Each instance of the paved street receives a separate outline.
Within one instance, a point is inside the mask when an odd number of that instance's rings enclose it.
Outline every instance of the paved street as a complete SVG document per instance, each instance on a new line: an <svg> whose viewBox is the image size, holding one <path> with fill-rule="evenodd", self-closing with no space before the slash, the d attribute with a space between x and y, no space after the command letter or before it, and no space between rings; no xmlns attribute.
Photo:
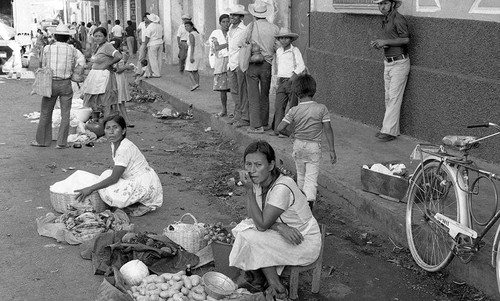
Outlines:
<svg viewBox="0 0 500 301"><path fill-rule="evenodd" d="M57 150L53 147L37 148L29 146L37 127L22 115L39 110L40 97L29 95L32 80L6 80L0 77L0 86L4 108L0 115L0 124L4 129L0 135L0 180L2 187L0 194L0 226L2 271L0 277L2 300L93 300L103 276L93 276L91 263L80 258L79 253L84 247L57 243L54 239L38 236L35 219L52 210L49 199L49 186L69 176L68 166L98 174L112 164L109 143L99 143L91 148ZM243 217L246 197L235 188L233 196L227 196L227 181L236 175L236 170L241 166L241 145L215 131L206 130L209 124L200 116L190 121L154 119L151 114L166 106L165 102L151 104L130 104L130 115L137 127L129 130L127 137L139 146L151 165L160 175L164 191L164 206L149 215L131 219L139 231L150 231L161 233L163 228L179 219L186 212L192 213L201 222L209 223L237 221ZM299 300L488 300L484 295L444 274L429 275L417 268L405 248L343 209L341 195L323 195L314 212L319 221L328 226L320 292L317 296L310 293L310 275L302 275ZM205 82L200 96L211 95L210 86ZM182 84L169 83L180 89Z"/></svg>

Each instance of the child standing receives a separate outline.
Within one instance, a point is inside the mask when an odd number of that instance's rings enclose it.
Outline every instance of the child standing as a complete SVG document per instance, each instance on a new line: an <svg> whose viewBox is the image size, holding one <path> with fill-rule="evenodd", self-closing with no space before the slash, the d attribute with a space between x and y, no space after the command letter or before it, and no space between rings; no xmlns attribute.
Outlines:
<svg viewBox="0 0 500 301"><path fill-rule="evenodd" d="M296 165L297 175L297 186L304 192L311 207L311 210L316 200L317 186L317 180L319 172L319 166L322 154L321 145L322 133L325 132L329 148L330 163L335 164L337 160L334 145L334 137L330 122L330 117L327 107L323 104L319 104L312 99L316 91L316 82L312 76L308 74L304 74L297 77L291 84L292 91L296 93L299 99L299 104L289 110L289 111L278 126L278 131L285 129L288 124L295 124L294 130L293 157Z"/></svg>
<svg viewBox="0 0 500 301"><path fill-rule="evenodd" d="M137 67L132 64L130 65L134 67L135 71L135 83L138 84L139 84L143 77L144 78L149 78L151 74L149 70L148 62L146 59L142 59L144 60L141 60L141 66L139 67Z"/></svg>
<svg viewBox="0 0 500 301"><path fill-rule="evenodd" d="M290 108L296 106L298 102L297 96L291 90L291 84L294 79L305 70L305 65L300 50L291 44L300 36L298 34L290 32L287 28L281 28L279 34L274 37L280 42L281 47L276 50L276 57L277 81L277 86L275 102L275 111L272 126L274 131L269 134L274 136L285 137L283 134L278 131L278 126L285 115L287 106Z"/></svg>
<svg viewBox="0 0 500 301"><path fill-rule="evenodd" d="M125 103L131 99L128 89L128 83L126 75L124 72L127 70L132 70L135 66L127 64L127 62L129 57L128 53L124 53L121 60L115 64L116 71L115 74L117 83L118 95L118 110L120 114L124 119L126 123L127 127L134 127L135 125L131 123L125 106Z"/></svg>

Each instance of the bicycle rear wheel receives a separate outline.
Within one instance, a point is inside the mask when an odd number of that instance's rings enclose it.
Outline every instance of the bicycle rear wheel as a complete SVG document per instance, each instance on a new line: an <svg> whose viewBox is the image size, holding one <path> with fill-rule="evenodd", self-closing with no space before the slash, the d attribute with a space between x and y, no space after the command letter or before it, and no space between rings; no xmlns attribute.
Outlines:
<svg viewBox="0 0 500 301"><path fill-rule="evenodd" d="M406 212L406 231L408 244L412 255L417 264L423 269L430 272L435 272L444 268L452 260L454 255L452 250L454 243L452 237L427 216L433 216L438 212L454 220L458 220L459 206L457 195L458 189L455 184L453 170L446 165L442 165L436 160L433 161L428 161L420 167L413 177L408 193L408 200Z"/></svg>

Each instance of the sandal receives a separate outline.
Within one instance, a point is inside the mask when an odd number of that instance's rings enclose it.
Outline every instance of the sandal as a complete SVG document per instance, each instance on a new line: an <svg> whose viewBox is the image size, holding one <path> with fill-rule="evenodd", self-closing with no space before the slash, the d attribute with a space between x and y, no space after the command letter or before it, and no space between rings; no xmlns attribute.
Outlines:
<svg viewBox="0 0 500 301"><path fill-rule="evenodd" d="M56 145L56 147L54 148L59 149L65 149L70 147L70 145Z"/></svg>
<svg viewBox="0 0 500 301"><path fill-rule="evenodd" d="M44 145L40 144L35 140L31 142L30 145L36 147L47 147Z"/></svg>

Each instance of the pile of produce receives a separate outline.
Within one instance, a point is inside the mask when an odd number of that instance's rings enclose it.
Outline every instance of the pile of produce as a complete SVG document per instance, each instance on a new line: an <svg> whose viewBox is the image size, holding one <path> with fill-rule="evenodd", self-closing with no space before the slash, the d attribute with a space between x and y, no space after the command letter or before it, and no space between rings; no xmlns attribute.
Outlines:
<svg viewBox="0 0 500 301"><path fill-rule="evenodd" d="M71 210L56 218L53 222L56 223L63 223L68 231L69 231L74 235L76 239L83 241L88 240L100 233L106 232L109 230L127 230L129 227L129 220L125 213L121 215L118 213L113 213L109 210L106 210L100 213L95 213L89 208L84 208L82 209Z"/></svg>
<svg viewBox="0 0 500 301"><path fill-rule="evenodd" d="M122 237L122 242L130 244L142 244L154 248L158 249L161 251L166 252L165 256L171 255L176 253L178 251L175 247L175 243L168 244L162 241L154 238L158 236L155 232L150 232L144 231L146 232L141 232L133 233L135 232L130 232L126 234Z"/></svg>
<svg viewBox="0 0 500 301"><path fill-rule="evenodd" d="M207 294L204 287L201 282L201 277L197 275L186 276L185 271L181 271L177 273L166 273L159 275L150 275L145 277L139 285L132 286L128 292L136 301L159 301L166 300L177 301L200 300L207 300Z"/></svg>
<svg viewBox="0 0 500 301"><path fill-rule="evenodd" d="M141 88L138 84L130 83L131 88L130 91L131 100L134 102L139 103L150 103L163 100L161 95L155 92L146 90Z"/></svg>
<svg viewBox="0 0 500 301"><path fill-rule="evenodd" d="M212 242L217 241L224 243L231 244L233 244L235 239L231 232L223 226L221 222L217 222L219 223L213 224L215 225L205 224L204 231L204 238L207 242L207 244L211 244Z"/></svg>

